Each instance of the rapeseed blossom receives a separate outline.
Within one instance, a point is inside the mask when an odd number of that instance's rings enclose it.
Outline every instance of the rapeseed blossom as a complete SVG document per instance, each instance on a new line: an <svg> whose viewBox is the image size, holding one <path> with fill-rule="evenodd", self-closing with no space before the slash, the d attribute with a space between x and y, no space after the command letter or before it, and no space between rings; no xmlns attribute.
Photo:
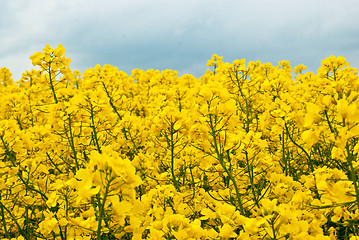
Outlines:
<svg viewBox="0 0 359 240"><path fill-rule="evenodd" d="M344 57L331 56L323 60L317 73L307 72L303 64L293 67L288 60L280 61L277 66L270 63L248 62L244 59L235 60L231 63L224 62L223 57L215 55L207 62L208 70L200 79L188 74L180 77L174 70L133 70L130 75L110 65L98 65L81 73L70 68L71 59L66 57L64 48L61 44L54 48L49 45L29 58L40 70L27 70L15 84L10 71L3 66L0 70L0 176L0 239L261 239L359 239L358 225L359 219L359 138L358 107L359 85L358 70L351 67Z"/></svg>

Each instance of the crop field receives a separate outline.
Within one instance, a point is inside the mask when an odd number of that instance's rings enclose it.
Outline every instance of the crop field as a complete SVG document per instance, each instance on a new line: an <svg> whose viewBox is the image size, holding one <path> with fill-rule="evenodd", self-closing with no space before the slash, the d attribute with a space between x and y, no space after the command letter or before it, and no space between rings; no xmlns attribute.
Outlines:
<svg viewBox="0 0 359 240"><path fill-rule="evenodd" d="M18 81L13 81L11 72L4 66L0 71L0 239L166 239L170 239L313 240L359 240L359 82L358 69L351 67L344 57L331 56L323 60L317 73L307 72L304 65L292 67L288 61L282 61L275 65L241 59L232 63L224 62L222 57L215 55L207 62L208 70L200 79L188 74L180 77L175 70L133 70L130 75L110 65L98 66L81 73L70 68L71 59L65 56L65 50L61 44L54 48L46 44L45 49L30 56L32 62L39 70L26 71Z"/></svg>

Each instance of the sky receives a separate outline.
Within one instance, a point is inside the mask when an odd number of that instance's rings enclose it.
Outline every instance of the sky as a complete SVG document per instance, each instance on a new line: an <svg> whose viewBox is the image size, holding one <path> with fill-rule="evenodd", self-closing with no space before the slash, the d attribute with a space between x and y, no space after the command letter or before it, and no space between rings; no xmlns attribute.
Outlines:
<svg viewBox="0 0 359 240"><path fill-rule="evenodd" d="M225 62L246 58L247 62L259 60L263 63L270 62L274 65L283 60L289 60L293 67L300 64L306 65L309 71L316 72L322 60L331 55L346 57L351 66L359 68L359 0L353 0L220 0L56 0L0 0L0 67L9 67L15 81L21 78L22 73L33 68L29 57L35 52L41 51L48 43L54 48L61 43L66 50L66 57L72 58L71 69L83 72L98 65L110 64L129 74L134 69L156 69L161 70L170 69L178 71L179 75L191 74L198 78L207 71L206 63L214 53L222 57Z"/></svg>

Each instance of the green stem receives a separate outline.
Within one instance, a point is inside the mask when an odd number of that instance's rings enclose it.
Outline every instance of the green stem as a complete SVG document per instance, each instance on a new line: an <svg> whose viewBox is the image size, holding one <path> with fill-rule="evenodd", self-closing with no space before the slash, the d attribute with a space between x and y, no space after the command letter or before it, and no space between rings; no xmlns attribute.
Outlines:
<svg viewBox="0 0 359 240"><path fill-rule="evenodd" d="M36 189L28 184L29 183L25 181L21 174L21 172L18 172L17 174L22 183L26 185L25 186L26 188L35 192L39 194L40 194L40 195L43 199L43 200L47 201L48 199L48 197L43 193L39 190Z"/></svg>
<svg viewBox="0 0 359 240"><path fill-rule="evenodd" d="M104 82L102 82L102 84L106 93L107 97L109 98L109 102L114 111L117 115L120 120L122 120L122 117L115 106L113 102L113 100L108 91Z"/></svg>
<svg viewBox="0 0 359 240"><path fill-rule="evenodd" d="M66 137L67 137L69 144L73 152L76 167L77 171L80 167L79 166L77 155L77 152L75 146L73 138L74 138L72 131L72 126L71 128L72 123L71 120L71 116L69 113L68 118L69 132L69 136L66 130L66 126L65 129Z"/></svg>
<svg viewBox="0 0 359 240"><path fill-rule="evenodd" d="M101 230L102 220L104 219L105 215L105 205L109 191L110 185L114 178L110 178L106 186L104 196L101 203L100 193L98 193L97 198L98 203L99 207L99 217L98 222L97 235L97 239L100 240L101 238Z"/></svg>
<svg viewBox="0 0 359 240"><path fill-rule="evenodd" d="M54 163L50 156L48 152L46 152L46 154L48 158L52 164L59 172L59 173L63 173L62 172L58 167L57 164Z"/></svg>
<svg viewBox="0 0 359 240"><path fill-rule="evenodd" d="M0 133L0 138L2 142L3 146L5 150L5 157L6 155L14 167L16 166L15 161L17 159L14 159L15 156L13 152L9 149L8 145L5 141L4 137L5 133L1 134Z"/></svg>
<svg viewBox="0 0 359 240"><path fill-rule="evenodd" d="M5 235L6 238L10 238L9 235L6 225L5 215L4 211L4 207L1 201L2 199L1 194L0 197L0 203L1 213L3 226Z"/></svg>
<svg viewBox="0 0 359 240"><path fill-rule="evenodd" d="M51 72L52 68L51 70L51 60L49 63L49 67L47 71L49 75L49 81L51 90L52 90L55 102L56 103L58 103L58 101L55 90L52 77Z"/></svg>
<svg viewBox="0 0 359 240"><path fill-rule="evenodd" d="M307 158L307 162L310 169L313 174L314 170L314 167L310 156L304 148L295 142L290 133L286 122L285 121L285 126L286 132L291 142L296 146L302 150L305 154ZM315 186L314 192L316 196L317 199L319 199L319 194L317 189Z"/></svg>
<svg viewBox="0 0 359 240"><path fill-rule="evenodd" d="M276 240L277 240L276 231L275 226L274 228L275 220L273 219L271 219L271 226L273 234L273 238L271 239Z"/></svg>
<svg viewBox="0 0 359 240"><path fill-rule="evenodd" d="M284 131L282 131L282 157L284 165L284 167L285 175L288 176L288 168L287 161L285 153L285 148L284 143L285 143L284 139L285 133L284 135Z"/></svg>
<svg viewBox="0 0 359 240"><path fill-rule="evenodd" d="M32 108L31 97L30 93L28 96L27 94L28 98L29 112L31 117L30 118L31 122L31 126L34 127L34 114Z"/></svg>
<svg viewBox="0 0 359 240"><path fill-rule="evenodd" d="M245 211L243 205L239 191L239 189L236 181L234 177L231 172L232 171L229 171L225 164L224 157L219 148L217 138L217 132L215 129L212 117L212 115L209 115L210 119L209 123L210 125L211 130L210 135L212 136L214 143L213 141L213 146L217 156L217 158L219 161L222 167L225 171L230 179L235 189L238 205L240 212L243 215L245 215Z"/></svg>
<svg viewBox="0 0 359 240"><path fill-rule="evenodd" d="M289 138L293 144L303 151L307 158L307 162L309 167L312 173L313 171L314 173L314 169L311 158L307 151L301 146L295 142L290 133L286 122L285 125L286 132Z"/></svg>
<svg viewBox="0 0 359 240"><path fill-rule="evenodd" d="M175 175L174 169L175 167L175 162L174 164L175 158L175 148L174 135L176 132L174 128L174 126L175 122L172 122L172 118L169 122L170 125L169 130L169 137L166 131L165 134L165 136L167 144L169 148L171 155L171 171L172 181L176 189L176 190L180 192L180 187Z"/></svg>
<svg viewBox="0 0 359 240"><path fill-rule="evenodd" d="M331 133L334 133L334 130L329 119L328 112L327 110L324 110L325 116L330 129Z"/></svg>
<svg viewBox="0 0 359 240"><path fill-rule="evenodd" d="M175 165L174 160L175 162L175 156L174 152L175 148L174 143L174 130L173 128L174 124L171 124L170 135L170 142L171 160L171 172L173 181L175 186L178 192L179 191L180 193L180 188L177 180L175 174L174 170L175 166L173 165Z"/></svg>
<svg viewBox="0 0 359 240"><path fill-rule="evenodd" d="M359 209L359 188L356 173L355 169L353 165L353 156L350 151L349 149L349 145L347 142L346 146L347 154L347 161L349 166L350 172L349 172L351 180L353 183L356 195L356 204Z"/></svg>
<svg viewBox="0 0 359 240"><path fill-rule="evenodd" d="M22 125L19 117L17 115L16 120L19 126L20 130L23 130L23 126Z"/></svg>
<svg viewBox="0 0 359 240"><path fill-rule="evenodd" d="M259 207L259 204L258 197L255 190L257 189L254 186L254 175L253 168L252 164L250 164L248 156L248 152L245 150L244 152L246 157L247 165L247 169L250 181L250 185L254 200L256 205Z"/></svg>
<svg viewBox="0 0 359 240"><path fill-rule="evenodd" d="M238 76L238 74L236 74L236 80L237 86L241 96L245 102L246 122L245 120L245 131L248 133L250 129L250 124L252 119L250 118L252 115L252 104L251 106L250 101L243 92L242 89L240 82L240 80Z"/></svg>
<svg viewBox="0 0 359 240"><path fill-rule="evenodd" d="M95 145L96 146L99 153L102 153L99 143L96 129L94 118L94 109L92 104L90 102L90 113L91 123L91 127L93 131L92 133L93 137L93 138Z"/></svg>
<svg viewBox="0 0 359 240"><path fill-rule="evenodd" d="M15 217L9 209L5 207L5 204L4 206L0 200L0 202L1 208L6 210L10 216L11 218L14 222L18 228L19 231L22 236L26 237L26 233L23 231L21 227L17 221Z"/></svg>

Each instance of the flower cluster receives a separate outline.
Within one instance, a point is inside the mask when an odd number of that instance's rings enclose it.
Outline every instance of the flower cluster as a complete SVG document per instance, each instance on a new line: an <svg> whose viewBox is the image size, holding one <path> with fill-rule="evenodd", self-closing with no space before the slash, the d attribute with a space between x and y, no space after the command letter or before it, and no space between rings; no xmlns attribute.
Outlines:
<svg viewBox="0 0 359 240"><path fill-rule="evenodd" d="M54 49L47 45L42 51L29 57L40 70L26 71L18 82L14 82L8 69L0 68L0 239L253 239L317 239L322 240L345 239L359 239L359 83L358 70L349 66L345 58L332 56L323 60L317 74L306 71L304 64L293 68L288 61L282 61L276 66L269 63L247 62L243 59L228 63L215 54L206 64L211 68L199 79L189 75L178 76L176 71L140 70L136 69L129 75L110 65L97 66L82 73L70 69L71 59L65 57L65 49L60 45Z"/></svg>

